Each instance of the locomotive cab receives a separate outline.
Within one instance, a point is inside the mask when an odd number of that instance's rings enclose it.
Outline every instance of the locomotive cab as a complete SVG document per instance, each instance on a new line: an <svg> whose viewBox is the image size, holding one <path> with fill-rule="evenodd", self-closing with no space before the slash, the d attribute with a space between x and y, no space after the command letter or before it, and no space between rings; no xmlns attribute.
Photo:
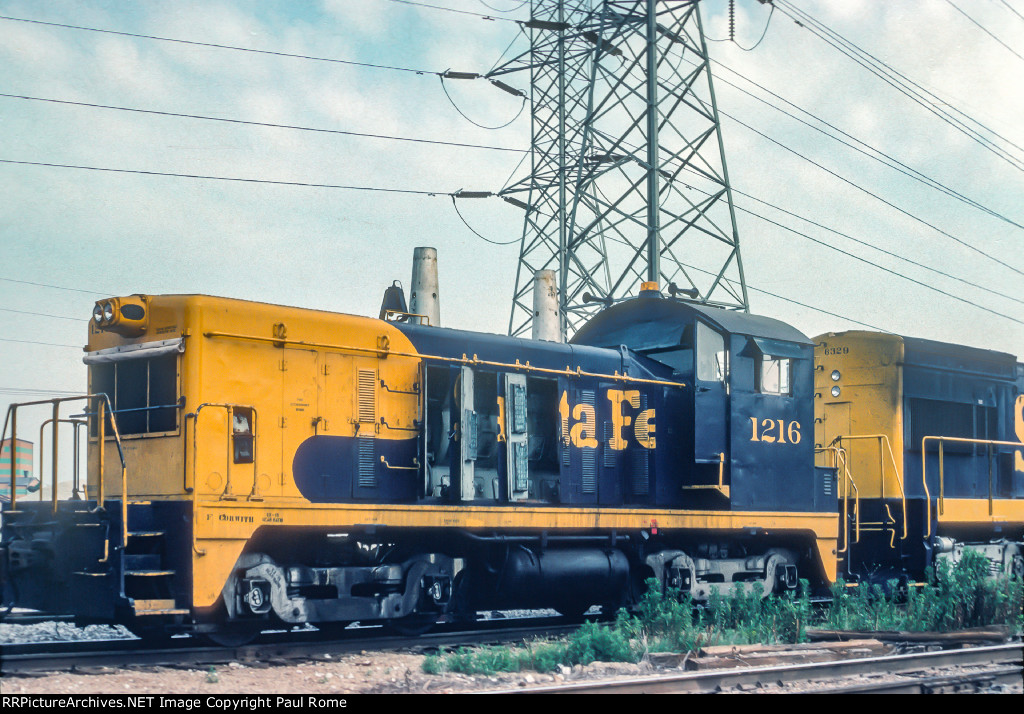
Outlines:
<svg viewBox="0 0 1024 714"><path fill-rule="evenodd" d="M835 472L812 468L813 441L809 436L813 419L813 343L796 329L777 320L663 297L656 289L643 291L638 299L614 305L579 330L572 343L608 347L624 346L653 374L683 383L685 388L671 393L669 414L678 414L676 425L662 419L658 426L668 443L664 468L674 469L681 486L676 504L690 508L727 508L735 510L835 510Z"/></svg>

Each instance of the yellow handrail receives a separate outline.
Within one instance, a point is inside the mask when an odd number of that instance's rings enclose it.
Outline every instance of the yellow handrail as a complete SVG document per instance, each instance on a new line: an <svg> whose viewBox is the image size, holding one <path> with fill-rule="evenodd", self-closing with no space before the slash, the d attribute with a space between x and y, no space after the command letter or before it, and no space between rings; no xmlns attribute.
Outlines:
<svg viewBox="0 0 1024 714"><path fill-rule="evenodd" d="M252 411L252 422L250 428L253 439L253 483L248 500L262 500L259 494L258 483L259 474L258 467L257 422L257 410L254 406L223 403L204 403L199 405L193 415L193 487L195 489L197 461L197 433L199 413L206 407L214 407L226 409L227 413L227 458L225 478L225 489L221 496L222 500L234 500L235 496L231 491L231 466L233 459L233 415L235 407L241 407Z"/></svg>
<svg viewBox="0 0 1024 714"><path fill-rule="evenodd" d="M61 403L77 401L97 402L99 461L97 511L104 509L105 500L104 457L106 438L105 421L106 411L110 410L113 435L121 463L122 499L122 545L127 541L127 469L119 432L108 395L104 394L92 394L19 403L9 405L3 430L0 434L0 441L5 437L8 420L11 424L12 457L11 462L11 511L16 510L17 495L14 451L17 431L17 412L19 408L47 404L53 405L53 416L50 421L55 422L53 444L53 506L55 514L58 500L57 485L57 432L56 423L60 423L59 407ZM106 557L99 562L107 561Z"/></svg>
<svg viewBox="0 0 1024 714"><path fill-rule="evenodd" d="M859 496L859 490L849 469L846 450L838 446L831 445L827 447L819 447L815 449L815 453L831 452L833 456L833 468L838 469L841 461L844 475L843 484L841 527L843 535L843 546L836 552L843 553L847 552L849 545L849 534L847 521L849 510L849 493L851 485L854 490L855 538L853 543L858 543L860 539Z"/></svg>
<svg viewBox="0 0 1024 714"><path fill-rule="evenodd" d="M885 453L882 449L883 442L888 452L900 490L903 520L903 533L901 540L907 539L908 533L906 495L900 470L887 435L883 434L871 434L869 435L842 435L835 438L832 443L842 442L844 440L859 440L870 439L879 441L880 475L880 498L885 499L884 458Z"/></svg>
<svg viewBox="0 0 1024 714"><path fill-rule="evenodd" d="M44 463L44 452L42 448L44 441L44 435L45 427L49 424L54 424L53 448L54 452L54 462L51 470L53 475L52 500L53 513L57 514L57 463L56 459L57 441L57 424L62 423L72 424L75 428L75 437L73 453L75 474L75 480L72 496L74 497L77 492L78 482L78 443L77 432L79 427L88 425L86 421L81 419L51 419L44 420L40 426L39 444L40 448L39 467L40 480L39 501L43 501L43 477L45 472Z"/></svg>
<svg viewBox="0 0 1024 714"><path fill-rule="evenodd" d="M944 442L965 443L989 446L1007 446L1019 448L1021 443L1015 442L940 436L923 436L921 444L922 482L926 499L926 513L928 525L928 536L932 536L931 501L926 478L927 458L926 446L929 440L939 442L939 473L938 514L941 515L944 511L944 451L943 446ZM993 494L991 462L989 468L988 498L989 516L993 515L993 508L994 498Z"/></svg>

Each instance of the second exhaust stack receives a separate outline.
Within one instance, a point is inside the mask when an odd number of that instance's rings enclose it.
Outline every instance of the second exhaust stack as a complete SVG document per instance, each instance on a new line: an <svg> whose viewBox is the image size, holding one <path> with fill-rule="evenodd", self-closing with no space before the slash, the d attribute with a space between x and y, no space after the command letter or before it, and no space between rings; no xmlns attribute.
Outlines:
<svg viewBox="0 0 1024 714"><path fill-rule="evenodd" d="M440 322L439 293L439 287L437 261L437 249L430 247L418 247L414 249L409 309L411 313L425 315L431 326L439 326Z"/></svg>

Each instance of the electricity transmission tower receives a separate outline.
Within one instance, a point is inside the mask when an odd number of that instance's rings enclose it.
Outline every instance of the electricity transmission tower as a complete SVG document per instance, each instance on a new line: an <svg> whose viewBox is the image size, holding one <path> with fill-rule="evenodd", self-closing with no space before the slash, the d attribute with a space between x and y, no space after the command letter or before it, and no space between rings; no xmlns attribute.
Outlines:
<svg viewBox="0 0 1024 714"><path fill-rule="evenodd" d="M658 281L663 290L672 283L701 303L746 311L748 305L736 225L708 59L697 0L532 0L530 21L523 24L530 38L530 49L489 72L489 78L529 70L531 79L532 147L530 172L501 193L527 205L509 332L515 336L530 331L533 316L532 285L535 270L557 270L563 336L570 333L604 305L636 293L641 281Z"/></svg>

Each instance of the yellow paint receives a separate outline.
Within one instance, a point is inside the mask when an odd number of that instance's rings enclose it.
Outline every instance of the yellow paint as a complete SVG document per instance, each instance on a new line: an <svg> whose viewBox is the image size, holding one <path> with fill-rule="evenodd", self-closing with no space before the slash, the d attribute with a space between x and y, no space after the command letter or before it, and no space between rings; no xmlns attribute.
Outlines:
<svg viewBox="0 0 1024 714"><path fill-rule="evenodd" d="M381 346L413 356L413 346L397 328L379 320L331 313L203 296L149 296L149 317L145 333L131 338L91 327L87 351L185 337L185 352L178 357L179 393L187 407L178 411L178 429L168 433L124 436L122 440L129 476L129 492L132 496L162 499L187 497L186 486L200 495L245 498L252 492L254 478L259 481L259 493L265 497L299 497L291 475L291 463L297 446L316 433L345 436L370 433L381 439L409 439L414 421L421 419L419 395L384 390L379 381L405 391L420 379L418 359L393 355L379 358ZM251 464L232 464L226 409L199 408L204 402L257 407L259 430L256 440L259 475ZM108 498L120 494L120 462L115 444L108 438L105 450L104 485ZM371 400L374 413L360 412L359 370L372 371ZM89 493L97 494L98 452L94 438L90 443ZM263 336L266 340L247 340L205 336L218 333ZM300 345L329 343L351 347L347 350ZM224 493L230 469L231 492Z"/></svg>
<svg viewBox="0 0 1024 714"><path fill-rule="evenodd" d="M597 437L597 421L595 408L591 405L581 403L574 406L572 417L578 421L572 427L570 434L570 439L573 446L579 448L598 448L599 444Z"/></svg>
<svg viewBox="0 0 1024 714"><path fill-rule="evenodd" d="M650 449L656 449L656 439L655 435L656 425L654 421L655 415L655 409L645 409L636 417L634 428L634 434L638 443L645 448Z"/></svg>
<svg viewBox="0 0 1024 714"><path fill-rule="evenodd" d="M625 509L489 506L345 504L313 504L292 500L269 500L258 504L223 500L197 502L195 514L197 549L206 553L193 556L194 607L207 607L214 603L246 541L261 527L305 527L340 533L357 526L370 525L404 528L548 529L620 531L648 529L654 521L660 533L688 531L711 531L720 536L744 532L750 528L764 529L770 533L805 537L815 542L821 560L819 566L830 583L835 580L838 519L836 514L773 512L688 511L661 509Z"/></svg>
<svg viewBox="0 0 1024 714"><path fill-rule="evenodd" d="M903 454L902 365L904 351L901 337L889 334L857 331L838 334L832 333L815 337L815 444L817 448L829 447L839 437L855 435L878 434L886 436L894 454ZM860 498L896 497L900 496L902 475L894 468L880 439L841 442L846 451L848 469L857 487ZM823 453L818 456L818 466L827 466L827 456ZM830 377L835 369L842 375L837 382ZM831 390L836 385L840 390L839 396L832 396ZM897 467L902 469L902 462L897 459Z"/></svg>
<svg viewBox="0 0 1024 714"><path fill-rule="evenodd" d="M954 526L958 524L969 525L979 523L996 523L1018 528L1024 526L1024 500L1016 499L993 499L992 504L992 515L989 514L989 502L988 498L976 499L956 499L944 498L942 513L937 514L941 534L942 526Z"/></svg>
<svg viewBox="0 0 1024 714"><path fill-rule="evenodd" d="M498 433L496 438L498 443L504 443L507 441L506 432L506 421L505 412L506 406L505 401L505 397L501 396L497 396L498 418ZM562 433L565 433L564 427Z"/></svg>
<svg viewBox="0 0 1024 714"><path fill-rule="evenodd" d="M636 390L626 390L608 389L607 397L611 404L611 421L612 425L611 436L608 443L610 449L617 451L624 450L627 445L627 438L623 437L623 429L629 427L632 423L632 416L625 414L622 405L627 403L634 409L640 409L640 392Z"/></svg>

